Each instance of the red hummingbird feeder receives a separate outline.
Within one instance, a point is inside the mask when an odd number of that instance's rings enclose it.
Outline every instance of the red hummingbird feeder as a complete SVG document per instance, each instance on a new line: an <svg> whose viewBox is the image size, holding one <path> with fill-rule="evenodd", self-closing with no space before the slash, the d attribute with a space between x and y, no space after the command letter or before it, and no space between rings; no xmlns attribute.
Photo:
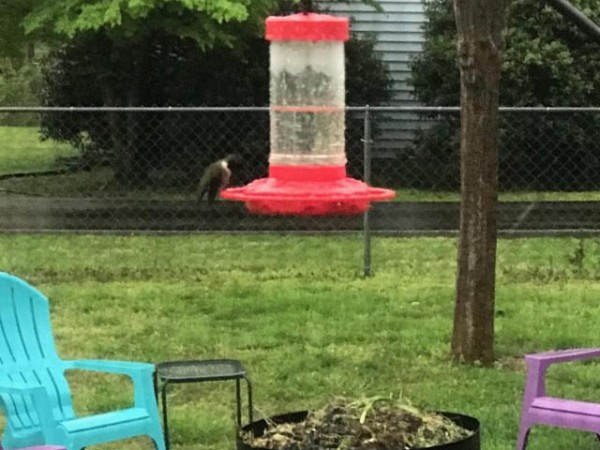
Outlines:
<svg viewBox="0 0 600 450"><path fill-rule="evenodd" d="M272 215L351 215L365 213L371 202L392 199L396 193L391 190L371 187L362 181L347 177L345 147L345 92L344 43L349 37L349 18L311 13L302 13L288 16L273 16L266 19L266 39L270 41L270 149L268 178L258 179L243 187L226 189L220 193L224 199L243 201L250 213Z"/></svg>

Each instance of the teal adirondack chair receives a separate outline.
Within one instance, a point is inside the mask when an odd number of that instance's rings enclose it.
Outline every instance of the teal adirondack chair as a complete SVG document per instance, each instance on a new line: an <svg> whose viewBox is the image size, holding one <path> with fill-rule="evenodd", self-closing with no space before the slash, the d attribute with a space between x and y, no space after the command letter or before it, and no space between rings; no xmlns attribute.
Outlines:
<svg viewBox="0 0 600 450"><path fill-rule="evenodd" d="M78 450L88 446L139 436L149 436L158 450L166 450L155 396L153 378L154 365L145 363L95 360L61 360L56 351L51 328L48 300L36 289L22 280L9 274L0 272L0 405L6 417L6 424L2 438L2 445L5 450L43 444L63 445L68 450ZM128 409L82 417L76 417L67 380L64 374L68 369L75 369L124 374L133 380L134 404Z"/></svg>

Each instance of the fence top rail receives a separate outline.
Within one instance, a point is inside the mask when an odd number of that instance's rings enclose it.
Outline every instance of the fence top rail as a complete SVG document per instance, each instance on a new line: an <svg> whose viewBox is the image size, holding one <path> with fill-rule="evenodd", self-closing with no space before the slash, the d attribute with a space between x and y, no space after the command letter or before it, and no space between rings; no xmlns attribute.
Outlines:
<svg viewBox="0 0 600 450"><path fill-rule="evenodd" d="M0 113L32 113L55 112L158 112L166 113L179 112L268 112L270 108L266 106L237 106L215 107L149 107L145 106L133 107L53 107L31 106L0 106ZM431 113L453 113L460 112L460 106L441 106L437 107L423 106L367 106L347 106L345 111L362 112L368 111L377 112ZM517 112L556 113L600 113L600 107L504 107L500 106L499 112Z"/></svg>
<svg viewBox="0 0 600 450"><path fill-rule="evenodd" d="M6 107L0 107L0 113L17 112L26 112L30 113L45 112L168 112L244 112L251 111L249 112L269 111L269 107L247 106L223 107L155 107L150 106L128 107L125 106L121 107L77 107L73 106L69 107L45 107L23 106L8 106Z"/></svg>
<svg viewBox="0 0 600 450"><path fill-rule="evenodd" d="M345 109L349 111L363 111L367 110L375 112L398 112L421 113L441 113L460 112L460 106L441 106L437 107L425 106L370 106L350 106ZM526 112L549 113L564 113L577 112L600 113L600 107L511 107L501 106L497 109L501 112Z"/></svg>

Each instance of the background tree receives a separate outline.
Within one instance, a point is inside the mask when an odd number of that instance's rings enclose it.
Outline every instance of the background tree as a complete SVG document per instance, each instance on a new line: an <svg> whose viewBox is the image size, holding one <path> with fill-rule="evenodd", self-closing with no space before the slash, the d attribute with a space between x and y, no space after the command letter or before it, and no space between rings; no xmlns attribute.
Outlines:
<svg viewBox="0 0 600 450"><path fill-rule="evenodd" d="M19 58L23 56L23 50L30 41L22 25L23 18L29 13L37 1L33 0L0 0L0 56L4 58Z"/></svg>
<svg viewBox="0 0 600 450"><path fill-rule="evenodd" d="M594 105L600 103L600 55L597 44L544 2L537 0L512 0L506 9L505 48L502 67L502 83L500 87L500 104L507 106L581 106ZM594 151L594 144L600 137L598 118L586 114L552 115L506 113L501 116L500 127L501 138L499 175L501 189L585 190L599 188L599 161ZM417 99L424 104L435 106L456 106L459 101L459 71L455 57L456 32L451 0L433 0L427 3L424 51L412 62L412 81ZM402 181L417 187L449 189L458 187L458 168L459 126L457 116L435 116L436 121L434 126L416 136L414 148ZM593 0L572 0L574 4L594 20L600 24L600 3ZM420 172L419 167L426 167L430 170ZM420 176L411 178L411 174L416 172Z"/></svg>
<svg viewBox="0 0 600 450"><path fill-rule="evenodd" d="M92 89L97 86L96 106L135 106L160 103L160 91L149 97L150 85L156 85L160 72L169 68L156 68L155 64L164 62L167 49L180 41L190 46L189 42L201 49L209 49L218 46L233 46L235 42L245 36L258 33L262 26L262 19L273 6L274 0L260 0L249 2L242 0L219 0L208 2L201 0L179 0L171 1L141 0L126 2L110 0L74 0L67 3L46 0L35 3L28 11L24 19L25 31L33 36L57 37L77 46L85 45L91 54L82 56L87 64L86 69L94 74ZM154 136L148 136L141 124L142 118L139 114L111 112L107 115L104 124L110 133L100 145L109 147L116 180L121 183L148 184L153 152L146 146ZM93 132L80 138L80 142L97 137ZM53 104L51 94L44 97L46 105ZM162 49L160 41L168 41ZM68 131L63 129L60 133L63 137Z"/></svg>
<svg viewBox="0 0 600 450"><path fill-rule="evenodd" d="M41 83L40 58L45 48L37 42L31 41L26 35L21 23L24 16L34 4L34 0L0 0L0 106L37 106L39 102L39 94ZM35 123L35 117L28 115L0 114L0 125L31 125Z"/></svg>
<svg viewBox="0 0 600 450"><path fill-rule="evenodd" d="M109 30L101 29L97 31L82 32L51 53L45 68L43 103L49 106L81 105L86 106L112 106L135 105L161 106L170 105L197 106L268 105L268 42L254 29L237 31L234 46L230 41L224 40L209 47L198 45L198 40L175 35L164 30L156 30L144 39L142 48L134 51L138 43L127 39L112 40ZM268 114L226 112L203 115L181 115L158 113L132 113L113 112L103 115L48 114L43 116L42 126L45 137L72 142L81 147L88 161L108 160L115 169L118 182L153 183L152 171L158 168L170 168L178 173L176 179L192 186L196 182L202 167L223 156L224 149L236 142L236 151L247 157L255 170L248 178L265 175L269 149ZM347 63L353 68L348 71L348 104L376 104L388 100L391 94L391 80L385 66L373 51L373 39L352 39L346 46ZM348 127L348 142L360 142L361 127ZM297 7L283 4L284 13ZM362 150L356 149L349 152L349 159L354 161L353 154ZM359 164L352 164L353 172L357 172Z"/></svg>
<svg viewBox="0 0 600 450"><path fill-rule="evenodd" d="M456 299L452 340L452 351L455 358L471 362L478 361L489 365L493 360L496 237L497 170L498 107L503 41L502 33L504 22L504 0L453 0L458 34L457 49L461 83L460 97L461 111L461 198Z"/></svg>
<svg viewBox="0 0 600 450"><path fill-rule="evenodd" d="M507 106L583 106L600 103L600 93L597 88L599 80L600 56L597 50L597 44L544 2L539 0L512 0L506 8L505 47L502 68L503 83L500 89L500 104ZM412 62L412 83L418 100L431 106L454 106L458 104L460 88L459 71L454 53L457 35L452 0L433 0L426 5L427 22L424 27L425 40L423 52ZM600 3L593 0L571 0L572 3L596 21L600 23Z"/></svg>

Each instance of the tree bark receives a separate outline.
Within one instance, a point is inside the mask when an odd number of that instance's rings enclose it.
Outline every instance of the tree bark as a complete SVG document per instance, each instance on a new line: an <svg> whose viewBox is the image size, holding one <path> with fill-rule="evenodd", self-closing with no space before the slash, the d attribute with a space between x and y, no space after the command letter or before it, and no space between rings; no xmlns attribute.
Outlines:
<svg viewBox="0 0 600 450"><path fill-rule="evenodd" d="M452 347L453 356L460 361L488 364L493 363L495 278L497 222L498 154L497 146L499 86L503 43L502 32L504 21L505 0L454 0L454 6L458 37L457 43L458 59L461 75L461 198L457 280Z"/></svg>
<svg viewBox="0 0 600 450"><path fill-rule="evenodd" d="M114 155L113 159L114 177L119 184L128 185L143 184L147 182L148 167L145 160L139 158L139 151L142 145L140 122L146 117L143 113L131 112L108 112L108 122ZM149 72L147 57L143 43L132 43L126 47L120 47L105 39L109 48L108 55L111 60L125 59L130 62L130 72L126 84L121 80L122 74L109 72L101 78L100 84L104 105L113 107L124 106L140 106L142 95L142 80Z"/></svg>
<svg viewBox="0 0 600 450"><path fill-rule="evenodd" d="M119 50L107 36L102 33L98 33L95 37L94 45L95 49L97 80L102 98L103 106L108 107L122 107L123 103L118 94L118 74L114 72L113 67L118 67L117 63ZM110 146L111 154L111 164L115 172L115 180L120 183L125 183L130 179L129 170L132 158L127 141L122 129L122 113L114 111L106 112L107 116L107 125L109 130L107 142L101 144Z"/></svg>

